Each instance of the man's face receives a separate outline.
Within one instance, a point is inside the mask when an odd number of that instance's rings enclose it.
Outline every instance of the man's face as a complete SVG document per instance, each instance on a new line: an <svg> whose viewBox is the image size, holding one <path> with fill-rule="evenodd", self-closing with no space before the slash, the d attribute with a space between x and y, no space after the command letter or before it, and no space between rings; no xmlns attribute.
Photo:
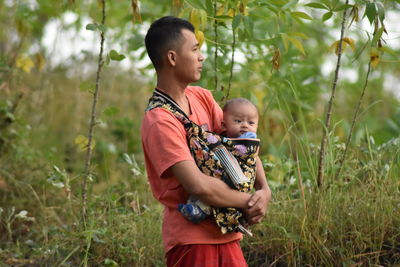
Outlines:
<svg viewBox="0 0 400 267"><path fill-rule="evenodd" d="M204 59L200 51L199 44L196 38L194 33L186 29L183 29L182 32L183 37L180 46L176 51L176 64L175 68L177 77L182 81L186 83L191 83L195 82L199 80L201 76L202 67L202 63Z"/></svg>
<svg viewBox="0 0 400 267"><path fill-rule="evenodd" d="M237 138L238 137L246 132L252 132L256 133L258 125L258 114L257 109L253 106L249 104L243 103L236 103L228 108L227 112L224 112L223 129L226 133L227 137Z"/></svg>

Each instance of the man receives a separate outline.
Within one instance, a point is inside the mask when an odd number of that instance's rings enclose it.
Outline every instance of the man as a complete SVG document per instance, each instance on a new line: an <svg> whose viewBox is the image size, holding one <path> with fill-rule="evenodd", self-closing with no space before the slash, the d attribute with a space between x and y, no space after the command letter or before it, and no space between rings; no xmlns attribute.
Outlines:
<svg viewBox="0 0 400 267"><path fill-rule="evenodd" d="M258 190L252 195L231 189L222 181L202 173L196 165L188 147L184 126L173 114L162 108L155 108L146 112L141 129L143 147L148 177L154 197L164 205L164 214L162 232L164 247L167 257L167 266L247 266L238 242L242 237L242 233L232 233L222 234L220 230L212 220L205 220L198 224L194 224L183 217L178 210L178 203L186 203L188 195L193 195L208 205L219 207L234 207L244 209L249 224L259 223L263 217L271 195L260 160L257 163L257 176L263 177L256 186ZM195 37L193 26L187 21L177 18L168 16L155 21L151 26L145 38L146 48L157 74L157 86L156 90L168 96L188 115L190 119L207 130L216 131L221 129L222 111L213 98L210 92L202 88L188 85L199 80L201 76L203 57L200 51L199 44Z"/></svg>

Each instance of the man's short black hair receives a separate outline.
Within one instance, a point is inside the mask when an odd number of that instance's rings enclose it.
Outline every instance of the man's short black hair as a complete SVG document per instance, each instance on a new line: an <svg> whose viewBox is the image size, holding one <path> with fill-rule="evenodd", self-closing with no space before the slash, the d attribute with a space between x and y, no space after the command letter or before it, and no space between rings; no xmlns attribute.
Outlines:
<svg viewBox="0 0 400 267"><path fill-rule="evenodd" d="M158 69L162 66L162 57L165 52L169 50L175 50L178 48L176 46L183 36L181 31L184 29L191 30L189 31L194 32L194 28L192 24L186 20L171 16L165 16L153 22L150 27L146 35L145 40L146 49L149 56L155 68Z"/></svg>

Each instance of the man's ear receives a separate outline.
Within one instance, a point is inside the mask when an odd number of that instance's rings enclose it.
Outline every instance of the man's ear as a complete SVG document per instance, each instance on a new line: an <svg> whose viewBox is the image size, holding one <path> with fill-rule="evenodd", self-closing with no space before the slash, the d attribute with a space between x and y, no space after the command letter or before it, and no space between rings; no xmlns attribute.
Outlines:
<svg viewBox="0 0 400 267"><path fill-rule="evenodd" d="M169 64L174 67L176 64L176 52L172 50L169 50L167 54L167 58L168 64Z"/></svg>

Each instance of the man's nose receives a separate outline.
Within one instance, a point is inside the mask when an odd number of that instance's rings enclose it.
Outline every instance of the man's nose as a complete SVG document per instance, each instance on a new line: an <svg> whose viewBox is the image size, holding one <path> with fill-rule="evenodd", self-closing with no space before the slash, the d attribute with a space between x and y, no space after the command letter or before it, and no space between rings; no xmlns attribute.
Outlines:
<svg viewBox="0 0 400 267"><path fill-rule="evenodd" d="M204 61L204 57L200 51L199 53L199 61L202 62Z"/></svg>

